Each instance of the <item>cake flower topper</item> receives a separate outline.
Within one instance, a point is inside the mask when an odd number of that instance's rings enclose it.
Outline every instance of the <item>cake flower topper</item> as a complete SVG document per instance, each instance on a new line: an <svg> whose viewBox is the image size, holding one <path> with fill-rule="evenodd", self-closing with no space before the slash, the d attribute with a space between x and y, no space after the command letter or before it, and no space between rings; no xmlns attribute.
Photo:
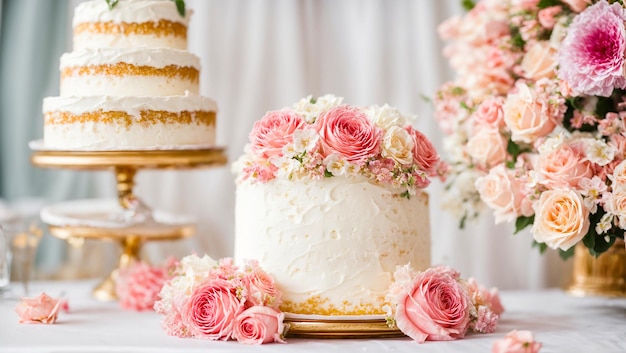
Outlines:
<svg viewBox="0 0 626 353"><path fill-rule="evenodd" d="M186 13L185 3L184 0L170 0L175 2L178 11L180 15L184 17ZM118 4L119 0L105 0L111 11L117 4Z"/></svg>
<svg viewBox="0 0 626 353"><path fill-rule="evenodd" d="M477 216L485 205L493 211L496 223L515 222L516 232L530 225L535 243L542 251L548 247L559 250L563 257L572 256L576 244L583 243L595 257L607 250L619 239L623 239L626 228L626 104L625 52L626 46L626 11L622 1L511 1L482 0L478 2L463 1L470 9L466 15L450 18L439 27L440 36L449 42L444 51L457 75L453 81L444 84L434 98L436 118L446 135L444 143L451 166L449 176L450 186L444 205L458 215L462 226L467 219Z"/></svg>
<svg viewBox="0 0 626 353"><path fill-rule="evenodd" d="M266 182L275 178L292 179L310 178L315 179L338 176L354 177L359 176L368 178L377 183L391 186L404 196L409 197L430 184L430 177L441 175L445 167L430 140L423 134L410 125L411 119L388 105L363 108L343 104L343 99L329 94L315 99L309 96L296 103L293 107L267 112L264 117L254 124L244 154L234 166L242 180L250 179L260 182Z"/></svg>

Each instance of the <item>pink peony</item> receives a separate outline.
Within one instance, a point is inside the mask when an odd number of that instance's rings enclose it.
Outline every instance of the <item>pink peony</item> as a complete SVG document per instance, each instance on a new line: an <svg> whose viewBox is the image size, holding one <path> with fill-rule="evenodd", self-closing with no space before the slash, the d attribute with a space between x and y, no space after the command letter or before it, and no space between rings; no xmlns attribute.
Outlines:
<svg viewBox="0 0 626 353"><path fill-rule="evenodd" d="M42 292L37 298L31 298L23 297L14 310L18 314L20 323L33 323L54 324L57 319L59 310L62 309L67 312L68 308L67 303L64 299L55 299Z"/></svg>
<svg viewBox="0 0 626 353"><path fill-rule="evenodd" d="M398 303L395 319L397 327L406 335L421 343L427 340L452 340L464 337L470 323L470 300L467 293L461 284L453 277L453 272L442 268L432 268L418 274L414 280L408 291L403 292L396 298Z"/></svg>
<svg viewBox="0 0 626 353"><path fill-rule="evenodd" d="M626 47L626 33L624 23L626 19L626 11L619 2L609 5L607 1L599 1L575 17L566 34L558 55L559 68L558 77L568 82L573 90L586 95L610 96L614 88L626 88L626 79L624 75L624 54Z"/></svg>
<svg viewBox="0 0 626 353"><path fill-rule="evenodd" d="M521 331L513 330L506 335L503 339L495 341L492 348L492 353L538 353L542 345L541 343L535 341L532 332L528 331Z"/></svg>
<svg viewBox="0 0 626 353"><path fill-rule="evenodd" d="M407 126L406 129L414 141L413 154L414 163L421 169L430 175L435 175L438 164L441 159L432 143L424 134L410 126Z"/></svg>
<svg viewBox="0 0 626 353"><path fill-rule="evenodd" d="M244 302L237 298L234 287L230 285L227 281L220 279L216 279L195 289L182 309L181 315L182 321L187 327L191 335L198 338L204 338L212 340L227 340L232 337L234 326L234 320L244 309Z"/></svg>
<svg viewBox="0 0 626 353"><path fill-rule="evenodd" d="M319 134L322 147L322 155L326 157L331 154L335 153L344 158L347 162L362 165L369 159L374 157L380 153L381 147L381 142L384 131L378 127L362 112L357 108L344 105L332 108L321 115L316 122L316 127Z"/></svg>
<svg viewBox="0 0 626 353"><path fill-rule="evenodd" d="M247 293L247 304L254 305L264 305L276 308L281 304L281 293L277 288L272 277L266 272L260 268L257 261L250 261L243 270L244 274L242 281Z"/></svg>
<svg viewBox="0 0 626 353"><path fill-rule="evenodd" d="M252 130L249 135L252 151L262 157L268 159L274 156L281 156L283 147L288 144L293 142L293 135L294 131L303 127L307 123L301 116L290 110L281 110L277 111L270 111L260 120L255 123Z"/></svg>
<svg viewBox="0 0 626 353"><path fill-rule="evenodd" d="M129 267L120 271L115 290L122 308L132 310L142 311L143 310L153 310L154 303L158 300L158 295L165 282L171 278L170 273L170 268L165 267L161 268L157 267L153 267L144 262L135 262Z"/></svg>
<svg viewBox="0 0 626 353"><path fill-rule="evenodd" d="M282 337L284 330L283 320L284 314L271 307L263 306L252 306L244 311L235 318L233 337L239 342L245 344L259 344L275 342L285 343Z"/></svg>

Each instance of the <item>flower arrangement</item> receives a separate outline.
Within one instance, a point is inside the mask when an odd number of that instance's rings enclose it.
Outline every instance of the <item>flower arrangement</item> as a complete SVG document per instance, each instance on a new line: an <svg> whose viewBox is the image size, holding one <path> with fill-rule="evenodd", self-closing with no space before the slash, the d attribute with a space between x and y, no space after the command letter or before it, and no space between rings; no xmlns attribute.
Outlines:
<svg viewBox="0 0 626 353"><path fill-rule="evenodd" d="M449 42L444 51L458 77L440 87L434 99L437 121L446 135L444 143L449 159L449 193L444 204L459 216L462 224L479 214L486 206L493 211L496 223L514 221L517 231L530 225L535 244L543 251L548 247L559 250L563 258L573 254L573 246L581 242L596 256L605 251L618 239L623 239L626 226L626 90L624 59L626 44L626 11L621 1L593 0L484 0L477 2L463 1L470 8L467 14L450 18L439 26L440 36Z"/></svg>
<svg viewBox="0 0 626 353"><path fill-rule="evenodd" d="M262 182L267 182L275 178L290 179L310 178L321 179L325 177L344 176L352 177L361 176L381 184L391 186L408 198L430 183L429 177L440 175L445 167L429 139L410 125L412 118L387 105L362 108L343 104L343 98L326 95L315 99L309 96L299 101L292 107L266 113L264 117L255 123L243 156L234 166L241 179Z"/></svg>
<svg viewBox="0 0 626 353"><path fill-rule="evenodd" d="M145 310L153 310L154 305L163 286L173 275L173 271L177 265L177 261L171 256L163 266L152 266L146 262L140 261L134 262L128 267L120 270L117 278L115 290L121 307L128 310L142 311Z"/></svg>
<svg viewBox="0 0 626 353"><path fill-rule="evenodd" d="M465 280L461 279L459 272L449 267L441 266L433 267L421 272L415 271L408 265L399 266L394 273L394 280L385 299L390 305L385 306L388 325L399 329L405 334L421 344L425 341L445 341L463 338L468 330L481 333L494 333L499 317L504 311L497 289L488 289L480 285L472 278Z"/></svg>
<svg viewBox="0 0 626 353"><path fill-rule="evenodd" d="M256 262L250 261L242 267L234 266L232 258L226 258L216 261L207 256L190 255L181 259L173 277L164 284L159 294L160 299L154 304L155 312L165 315L162 325L165 331L170 335L181 337L192 337L211 340L229 340L233 339L245 344L257 344L275 342L282 342L286 327L283 323L284 315L278 308L281 302L281 293L276 287L272 278L258 266Z"/></svg>

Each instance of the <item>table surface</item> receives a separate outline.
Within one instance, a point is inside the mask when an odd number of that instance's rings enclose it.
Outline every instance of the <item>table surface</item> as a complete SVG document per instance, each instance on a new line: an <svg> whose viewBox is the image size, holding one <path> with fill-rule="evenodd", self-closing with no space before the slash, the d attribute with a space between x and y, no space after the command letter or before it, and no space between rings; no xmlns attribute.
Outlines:
<svg viewBox="0 0 626 353"><path fill-rule="evenodd" d="M450 342L427 342L421 345L406 338L384 339L310 339L288 338L288 344L271 344L260 346L247 346L232 342L218 342L195 339L170 337L160 328L161 316L153 312L136 312L122 310L117 303L103 303L92 298L90 293L96 281L78 281L74 282L36 282L31 285L31 297L43 291L54 297L64 292L70 307L70 312L61 312L56 325L20 324L14 310L17 299L0 299L0 352L156 352L270 352L382 352L387 351L410 352L490 352L494 341L501 338L511 330L531 330L543 345L540 353L557 352L626 352L626 298L572 298L559 289L539 291L505 291L500 294L506 311L501 318L497 331L492 334L470 334L463 339Z"/></svg>

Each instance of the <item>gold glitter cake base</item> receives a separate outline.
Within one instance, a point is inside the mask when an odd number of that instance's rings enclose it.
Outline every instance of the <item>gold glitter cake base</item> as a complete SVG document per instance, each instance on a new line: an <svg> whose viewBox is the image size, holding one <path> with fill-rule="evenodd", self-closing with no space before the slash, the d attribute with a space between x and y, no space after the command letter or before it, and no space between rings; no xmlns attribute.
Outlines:
<svg viewBox="0 0 626 353"><path fill-rule="evenodd" d="M397 328L390 328L384 319L374 320L323 320L303 319L287 318L283 321L290 326L286 337L317 338L336 338L340 339L351 338L386 338L402 337L406 336Z"/></svg>

